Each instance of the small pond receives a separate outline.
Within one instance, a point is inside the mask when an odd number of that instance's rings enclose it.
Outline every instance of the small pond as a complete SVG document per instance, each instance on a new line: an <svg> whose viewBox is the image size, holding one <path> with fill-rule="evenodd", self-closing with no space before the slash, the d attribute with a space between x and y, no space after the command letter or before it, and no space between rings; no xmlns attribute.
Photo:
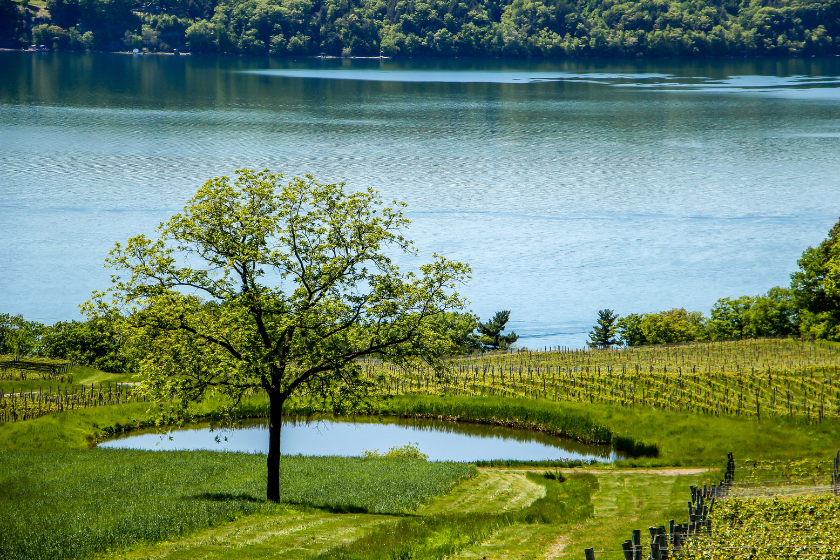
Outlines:
<svg viewBox="0 0 840 560"><path fill-rule="evenodd" d="M384 452L391 448L414 444L433 461L470 461L501 459L532 460L582 460L613 461L624 457L606 446L585 444L532 431L465 423L438 421L372 417L337 418L324 417L309 420L291 419L284 421L281 439L281 454L357 456L374 449ZM208 450L259 453L267 453L268 433L266 420L250 420L239 423L234 427L219 427L206 424L187 429L168 432L157 431L135 432L101 443L98 447L152 450Z"/></svg>

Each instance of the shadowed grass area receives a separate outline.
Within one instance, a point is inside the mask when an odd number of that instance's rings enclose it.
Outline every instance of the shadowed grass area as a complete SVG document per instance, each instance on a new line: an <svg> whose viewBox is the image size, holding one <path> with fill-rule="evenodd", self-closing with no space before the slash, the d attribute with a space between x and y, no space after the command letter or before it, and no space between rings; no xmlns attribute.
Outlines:
<svg viewBox="0 0 840 560"><path fill-rule="evenodd" d="M281 514L289 507L264 501L265 457L261 455L211 452L152 452L116 450L0 452L0 517L4 523L0 536L0 559L8 560L85 558L96 552L122 549L139 542L158 542L254 513ZM400 513L413 509L476 471L471 465L404 460L293 456L281 458L281 499L286 503L337 511L364 511L374 513Z"/></svg>

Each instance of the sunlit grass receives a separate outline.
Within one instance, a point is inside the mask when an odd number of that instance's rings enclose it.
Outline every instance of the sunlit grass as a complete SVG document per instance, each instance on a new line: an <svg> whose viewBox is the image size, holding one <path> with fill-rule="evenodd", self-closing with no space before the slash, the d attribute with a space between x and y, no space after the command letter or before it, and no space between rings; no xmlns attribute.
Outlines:
<svg viewBox="0 0 840 560"><path fill-rule="evenodd" d="M265 455L212 452L154 452L118 450L90 450L86 451L0 452L0 519L4 520L0 537L0 559L8 560L85 558L96 552L121 549L137 542L157 542L253 513L281 513L284 507L295 506L321 508L332 511L356 511L378 513L400 513L412 510L474 472L474 467L461 464L401 460L328 457L283 457L281 463L281 499L286 506L265 502Z"/></svg>

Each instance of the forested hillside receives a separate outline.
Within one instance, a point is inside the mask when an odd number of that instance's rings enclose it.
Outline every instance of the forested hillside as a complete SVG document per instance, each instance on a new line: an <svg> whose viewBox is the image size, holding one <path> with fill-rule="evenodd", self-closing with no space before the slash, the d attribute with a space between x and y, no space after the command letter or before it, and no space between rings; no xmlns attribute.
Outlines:
<svg viewBox="0 0 840 560"><path fill-rule="evenodd" d="M376 56L382 51L387 56L452 56L456 55L522 57L609 56L613 57L708 56L746 55L783 56L840 53L840 0L685 0L646 0L635 2L608 0L155 0L144 5L140 0L48 0L40 5L34 0L0 0L0 47L19 47L35 42L59 49L131 50L165 51L176 48L184 51L278 56L309 54Z"/></svg>

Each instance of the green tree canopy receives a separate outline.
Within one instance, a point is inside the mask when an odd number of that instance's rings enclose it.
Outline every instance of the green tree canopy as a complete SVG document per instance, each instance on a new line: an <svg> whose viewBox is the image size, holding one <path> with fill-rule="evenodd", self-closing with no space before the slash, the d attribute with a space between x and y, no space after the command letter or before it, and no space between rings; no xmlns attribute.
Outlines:
<svg viewBox="0 0 840 560"><path fill-rule="evenodd" d="M335 407L351 407L370 393L370 383L361 373L358 358L376 357L405 367L422 361L442 370L441 356L452 350L452 340L440 327L442 314L463 309L464 302L454 289L468 278L469 266L437 256L416 273L404 273L391 261L394 255L416 251L402 233L409 224L400 207L384 207L376 191L346 193L343 184L320 184L310 176L283 184L281 175L240 169L233 184L227 176L207 181L181 212L160 225L157 240L141 235L115 246L105 263L115 270L110 290L96 294L86 307L91 314L120 310L146 389L159 398L199 399L211 387L237 402L246 391L265 391L270 401L267 498L278 501L281 415L284 404L292 395L321 399Z"/></svg>
<svg viewBox="0 0 840 560"><path fill-rule="evenodd" d="M645 344L668 344L704 340L708 338L704 316L699 312L689 312L682 308L655 313L637 314L630 314L618 320L617 325L621 342L629 346L635 346Z"/></svg>
<svg viewBox="0 0 840 560"><path fill-rule="evenodd" d="M122 349L122 341L117 329L117 318L112 313L91 318L86 321L61 321L45 328L39 344L38 353L44 356L75 361L81 364L89 365L106 372L120 373L126 370L126 359Z"/></svg>
<svg viewBox="0 0 840 560"><path fill-rule="evenodd" d="M39 345L41 336L44 330L44 325L38 322L32 321L27 321L20 315L12 315L4 313L0 315L0 354L11 354L17 356L28 356L36 352Z"/></svg>
<svg viewBox="0 0 840 560"><path fill-rule="evenodd" d="M512 332L507 335L503 335L507 321L509 320L510 310L498 311L489 322L483 323L479 322L476 327L480 335L477 342L484 348L489 350L504 349L509 347L518 340L518 335Z"/></svg>
<svg viewBox="0 0 840 560"><path fill-rule="evenodd" d="M799 311L800 331L802 335L832 340L840 340L840 219L830 230L827 238L816 248L810 247L803 252L802 257L798 260L799 270L791 275L791 288L795 304Z"/></svg>
<svg viewBox="0 0 840 560"><path fill-rule="evenodd" d="M717 301L712 308L707 325L709 336L712 340L750 338L770 336L787 336L797 332L798 313L793 299L791 290L775 286L764 295L752 296L742 296L736 299L722 298Z"/></svg>
<svg viewBox="0 0 840 560"><path fill-rule="evenodd" d="M605 309L598 312L597 324L589 334L590 339L586 344L592 348L606 348L618 344L616 339L617 329L616 321L620 318L611 309Z"/></svg>
<svg viewBox="0 0 840 560"><path fill-rule="evenodd" d="M619 341L626 346L640 346L648 343L642 328L641 324L644 314L629 314L618 319L616 326L618 331Z"/></svg>

